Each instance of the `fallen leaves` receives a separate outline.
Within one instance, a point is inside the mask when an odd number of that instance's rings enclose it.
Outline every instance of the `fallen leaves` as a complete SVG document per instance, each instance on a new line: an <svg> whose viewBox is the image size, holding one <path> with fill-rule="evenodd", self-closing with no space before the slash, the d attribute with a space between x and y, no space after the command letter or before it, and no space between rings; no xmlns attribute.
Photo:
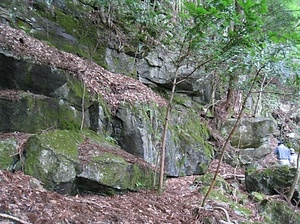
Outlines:
<svg viewBox="0 0 300 224"><path fill-rule="evenodd" d="M19 172L13 174L6 171L0 171L0 179L5 181L0 181L0 204L1 212L5 214L10 214L28 223L61 223L64 219L64 223L160 223L185 223L190 217L192 208L191 203L193 199L195 204L199 199L199 195L197 196L190 191L185 193L186 197L182 198L166 190L166 193L160 196L154 191L150 191L132 192L125 195L119 195L111 197L95 196L91 195L81 196L63 196L56 193L43 190L39 188L30 188L30 180L34 178ZM186 177L182 179L187 188L192 182L194 177ZM173 188L176 182L170 180L170 187ZM193 195L192 199L189 195Z"/></svg>
<svg viewBox="0 0 300 224"><path fill-rule="evenodd" d="M110 107L112 112L116 111L120 104L121 103L126 102L131 104L138 103L155 103L160 106L166 106L166 101L161 96L157 94L138 80L132 78L121 74L115 74L104 69L96 63L66 52L61 51L44 43L43 42L28 35L23 31L14 29L4 24L0 24L0 46L5 54L11 54L18 58L22 58L31 61L35 63L47 65L53 68L65 70L79 79L83 81L90 94L100 94Z"/></svg>

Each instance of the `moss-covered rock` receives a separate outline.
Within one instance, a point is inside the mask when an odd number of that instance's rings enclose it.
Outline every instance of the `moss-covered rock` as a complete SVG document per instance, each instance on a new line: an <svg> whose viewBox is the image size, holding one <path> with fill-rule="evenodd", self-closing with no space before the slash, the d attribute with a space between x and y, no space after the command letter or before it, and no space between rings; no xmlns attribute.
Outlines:
<svg viewBox="0 0 300 224"><path fill-rule="evenodd" d="M67 102L71 105L73 106L79 111L85 110L91 106L93 102L93 98L90 95L86 87L83 83L83 82L73 77L69 76L67 78L67 82L59 87L50 94L51 97L53 97L61 99Z"/></svg>
<svg viewBox="0 0 300 224"><path fill-rule="evenodd" d="M256 170L258 169L247 169L246 174L245 182L247 190L250 192L260 192L267 195L271 195L280 193L284 193L286 188L291 186L293 182L294 177L296 173L296 170L294 169L289 168L288 166L278 167L274 166L276 167L271 167L264 169Z"/></svg>
<svg viewBox="0 0 300 224"><path fill-rule="evenodd" d="M300 216L291 205L284 201L276 200L264 200L260 203L259 210L260 212L264 218L264 223L269 224L284 224L282 223L296 224L300 223Z"/></svg>
<svg viewBox="0 0 300 224"><path fill-rule="evenodd" d="M167 148L173 149L167 151L167 162L171 165L175 165L170 161L176 161L175 167L169 169L173 169L172 173L177 172L182 175L204 174L208 168L209 164L211 160L214 156L214 151L212 146L208 141L210 134L209 130L206 125L201 120L198 113L199 109L196 104L192 104L188 107L185 105L177 105L173 108L169 127L170 131L170 134L167 139Z"/></svg>
<svg viewBox="0 0 300 224"><path fill-rule="evenodd" d="M91 15L94 9L92 4L81 1L66 0L62 1L52 1L40 0L29 2L21 0L11 1L5 0L0 2L0 6L2 10L6 20L12 27L24 30L27 33L41 40L46 41L49 45L53 45L59 49L70 53L77 54L86 58L92 59L97 63L105 67L106 66L105 55L106 43L102 41L97 41L100 39L105 39L105 32L99 32L100 29L99 24L95 23Z"/></svg>
<svg viewBox="0 0 300 224"><path fill-rule="evenodd" d="M69 182L74 180L78 171L80 168L77 145L83 141L83 137L79 134L73 131L62 131L58 130L56 131L52 131L38 135L33 136L28 139L26 146L26 159L24 169L24 173L35 177L41 181L48 190L53 190L61 183Z"/></svg>
<svg viewBox="0 0 300 224"><path fill-rule="evenodd" d="M106 195L114 193L142 188L148 189L153 187L155 173L151 167L133 156L118 148L106 138L88 130L77 131L61 130L55 130L35 135L29 138L27 142L25 151L26 159L23 171L27 174L35 177L41 181L47 189L69 194L78 193L92 192Z"/></svg>
<svg viewBox="0 0 300 224"><path fill-rule="evenodd" d="M125 190L136 190L141 188L146 189L152 188L154 183L154 174L153 170L145 168L135 164L130 163L125 160L122 157L106 152L100 155L91 157L88 163L83 165L83 171L77 177L88 179L98 183L111 189L116 189L116 191ZM81 186L79 190L82 191L87 191L86 186Z"/></svg>
<svg viewBox="0 0 300 224"><path fill-rule="evenodd" d="M0 139L0 169L4 169L12 171L12 167L14 163L16 160L16 156L18 155L17 146L17 140L14 138L8 138L6 139Z"/></svg>
<svg viewBox="0 0 300 224"><path fill-rule="evenodd" d="M205 173L212 158L214 153L212 145L208 141L210 133L205 124L200 121L198 114L198 108L190 102L190 107L186 107L181 105L174 106L170 119L169 129L167 134L166 145L166 171L168 176L181 176ZM122 148L131 153L145 159L148 163L155 164L157 161L157 157L160 152L160 148L162 132L165 119L165 108L159 108L154 105L146 104L137 104L133 105L123 104L118 110L116 116L112 121L114 137L118 141Z"/></svg>

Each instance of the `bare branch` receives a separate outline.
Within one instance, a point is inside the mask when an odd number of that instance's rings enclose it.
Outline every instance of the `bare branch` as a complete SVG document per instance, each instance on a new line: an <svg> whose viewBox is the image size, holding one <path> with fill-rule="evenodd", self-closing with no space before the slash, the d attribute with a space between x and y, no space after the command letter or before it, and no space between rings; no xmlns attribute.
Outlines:
<svg viewBox="0 0 300 224"><path fill-rule="evenodd" d="M15 221L22 224L31 224L29 222L22 220L14 216L9 215L4 213L0 213L0 217L11 220Z"/></svg>

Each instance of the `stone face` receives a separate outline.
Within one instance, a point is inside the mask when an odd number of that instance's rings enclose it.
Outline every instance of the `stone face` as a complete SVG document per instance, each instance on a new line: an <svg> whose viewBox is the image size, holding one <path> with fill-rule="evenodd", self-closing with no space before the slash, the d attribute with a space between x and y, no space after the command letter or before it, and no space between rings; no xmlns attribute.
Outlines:
<svg viewBox="0 0 300 224"><path fill-rule="evenodd" d="M7 99L10 97L6 95L6 99L0 98L0 111L1 115L0 120L0 132L9 132L18 131L23 132L34 133L38 131L50 128L75 129L80 128L82 117L82 113L78 111L72 106L65 102L61 100L47 97L41 95L37 95L26 92L17 92L18 98L17 100L11 99Z"/></svg>
<svg viewBox="0 0 300 224"><path fill-rule="evenodd" d="M71 182L75 179L77 171L76 170L80 169L80 165L78 155L77 145L84 140L78 133L70 131L50 131L50 132L38 135L33 136L28 139L25 150L25 154L26 158L24 168L24 173L35 177L41 181L44 185L44 187L50 190L53 190L61 183Z"/></svg>
<svg viewBox="0 0 300 224"><path fill-rule="evenodd" d="M269 138L267 138L263 141L262 145L256 148L252 148L240 149L239 152L239 160L241 164L245 165L254 163L260 159L265 157L271 153L273 153L273 148L270 146L272 145Z"/></svg>
<svg viewBox="0 0 300 224"><path fill-rule="evenodd" d="M245 182L247 191L252 192L252 195L260 195L260 193L267 195L277 195L286 196L292 184L297 171L296 169L287 167L279 167L271 167L261 170L249 169L246 171L246 175ZM264 223L271 224L291 223L295 224L300 222L300 215L296 213L294 209L291 204L286 202L287 197L283 200L273 199L266 196L261 196L259 197L255 196L255 200L259 200L259 210L260 214L264 217ZM295 192L292 198L291 203L294 205L299 205L299 192L300 188L299 183L296 185Z"/></svg>
<svg viewBox="0 0 300 224"><path fill-rule="evenodd" d="M177 55L173 51L172 53L164 51L159 48L149 53L145 58L138 60L137 67L137 71L140 81L146 84L151 85L151 84L163 86L168 89L171 89L173 80L172 78L175 73L175 67L174 62ZM191 75L190 75L194 69L193 65L184 65L179 68L179 78L189 76L186 78L176 86L177 92L183 92L194 97L198 101L206 103L210 103L212 88L211 81L212 77L211 77L203 71L195 72Z"/></svg>
<svg viewBox="0 0 300 224"><path fill-rule="evenodd" d="M183 106L177 106L173 109L166 140L166 173L170 176L178 176L202 174L206 171L213 156L213 151L212 146L208 144L207 140L209 136L209 132L205 126L198 118L197 112L190 108L188 110ZM160 151L161 137L165 111L161 108L150 107L152 105L136 105L132 107L124 105L117 111L116 117L112 120L113 136L117 141L120 146L128 152L144 159L151 164L156 164Z"/></svg>
<svg viewBox="0 0 300 224"><path fill-rule="evenodd" d="M10 56L6 56L0 48L0 89L15 89L27 91L34 93L42 94L48 96L55 90L67 82L67 77L62 71L53 69L46 65L42 65L31 63L22 59L18 59Z"/></svg>
<svg viewBox="0 0 300 224"><path fill-rule="evenodd" d="M268 155L274 150L274 146L273 142L276 140L273 135L277 134L276 125L273 119L260 117L262 118L243 118L240 122L232 136L230 140L231 145L239 149L238 154L234 152L230 154L229 159L225 158L228 163L235 165L239 163L246 165L255 163L259 160L264 158ZM221 128L221 133L225 139L227 138L233 127L235 125L236 119L227 119Z"/></svg>

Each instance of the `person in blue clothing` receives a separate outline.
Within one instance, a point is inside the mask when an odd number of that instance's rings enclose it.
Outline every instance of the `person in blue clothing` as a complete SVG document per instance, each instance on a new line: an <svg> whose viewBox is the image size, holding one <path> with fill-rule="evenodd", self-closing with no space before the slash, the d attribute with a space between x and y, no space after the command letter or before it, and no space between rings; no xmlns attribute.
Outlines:
<svg viewBox="0 0 300 224"><path fill-rule="evenodd" d="M278 144L278 145L275 149L274 153L277 157L278 163L278 165L283 166L285 165L290 166L291 158L291 156L290 149L285 146L281 140Z"/></svg>

